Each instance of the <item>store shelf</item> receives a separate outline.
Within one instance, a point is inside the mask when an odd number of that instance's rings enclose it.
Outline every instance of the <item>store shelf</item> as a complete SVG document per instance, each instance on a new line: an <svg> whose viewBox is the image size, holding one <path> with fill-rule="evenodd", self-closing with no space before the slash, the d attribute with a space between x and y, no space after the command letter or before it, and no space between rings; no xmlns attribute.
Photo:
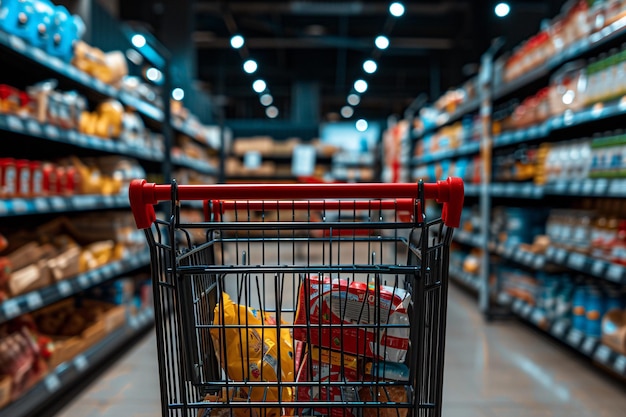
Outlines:
<svg viewBox="0 0 626 417"><path fill-rule="evenodd" d="M173 164L182 167L189 168L199 173L207 175L212 175L214 176L218 174L218 170L207 162L191 158L185 155L172 155L171 159Z"/></svg>
<svg viewBox="0 0 626 417"><path fill-rule="evenodd" d="M22 118L12 115L0 115L0 130L70 145L86 149L96 150L111 153L138 158L150 161L162 161L164 157L163 153L153 149L148 149L144 147L131 147L124 143L114 140L103 139L98 137L81 134L74 130L62 129L56 126L39 122L30 118Z"/></svg>
<svg viewBox="0 0 626 417"><path fill-rule="evenodd" d="M110 263L101 267L79 275L73 278L60 281L52 285L6 300L0 304L0 323L3 323L21 315L38 309L98 285L106 281L126 273L131 272L143 266L149 265L150 258L149 252L146 251L129 257L120 261Z"/></svg>
<svg viewBox="0 0 626 417"><path fill-rule="evenodd" d="M426 135L434 132L445 126L453 123L459 120L467 114L478 111L480 104L480 100L476 98L474 99L462 104L451 114L443 113L439 115L435 126L425 129L419 133L411 135L412 139L416 140L420 139Z"/></svg>
<svg viewBox="0 0 626 417"><path fill-rule="evenodd" d="M502 98L550 74L552 70L573 59L589 53L597 51L605 45L623 36L626 31L626 18L622 18L585 39L578 41L562 51L554 54L551 58L542 65L527 72L523 75L507 83L504 83L494 88L493 96L495 100Z"/></svg>
<svg viewBox="0 0 626 417"><path fill-rule="evenodd" d="M453 279L462 284L473 290L478 291L480 287L479 277L473 274L466 272L459 268L450 265L449 270L449 276Z"/></svg>
<svg viewBox="0 0 626 417"><path fill-rule="evenodd" d="M127 346L132 340L152 327L154 322L153 312L150 308L142 311L136 316L131 316L126 325L112 332L97 344L78 355L70 362L63 363L47 374L44 378L21 397L1 410L2 415L14 417L31 416L46 402L53 401L55 396L59 393L81 383L81 379L88 375L103 364L106 360Z"/></svg>
<svg viewBox="0 0 626 417"><path fill-rule="evenodd" d="M480 151L480 142L472 142L461 145L459 148L441 151L424 156L420 158L416 157L412 159L412 166L418 166L442 160L451 159L463 156L475 154Z"/></svg>
<svg viewBox="0 0 626 417"><path fill-rule="evenodd" d="M545 196L566 196L589 197L605 197L622 198L626 197L626 179L588 179L584 180L561 181L541 186L530 183L494 183L489 186L490 195L497 197L539 199Z"/></svg>
<svg viewBox="0 0 626 417"><path fill-rule="evenodd" d="M163 111L152 104L140 100L125 92L120 91L116 88L101 81L87 74L70 64L65 62L58 58L49 55L44 51L28 44L22 39L16 36L0 31L0 48L4 48L12 51L52 71L60 76L79 84L92 91L100 95L118 99L123 103L136 109L138 112L151 119L159 122L163 122Z"/></svg>
<svg viewBox="0 0 626 417"><path fill-rule="evenodd" d="M130 207L128 197L125 193L118 195L105 196L95 195L79 195L68 197L58 196L27 198L17 198L0 200L0 216L5 217L39 214L58 213L77 211L82 211L108 209L126 208Z"/></svg>
<svg viewBox="0 0 626 417"><path fill-rule="evenodd" d="M626 266L618 264L592 257L576 252L551 246L546 250L545 254L539 254L531 252L525 249L521 245L501 244L497 244L494 242L489 242L488 246L490 251L506 259L536 270L542 270L549 263L558 266L576 271L597 278L619 284L626 285ZM482 247L480 235L462 231L456 231L454 235L454 240L459 243L479 248Z"/></svg>
<svg viewBox="0 0 626 417"><path fill-rule="evenodd" d="M519 299L512 299L510 304L511 310L514 314L531 323L552 336L556 339L576 350L593 361L602 365L610 369L622 378L626 377L626 356L616 352L607 346L601 343L599 339L591 336L587 336L582 332L573 328L566 320L557 320L551 323L546 318L543 312L539 309Z"/></svg>

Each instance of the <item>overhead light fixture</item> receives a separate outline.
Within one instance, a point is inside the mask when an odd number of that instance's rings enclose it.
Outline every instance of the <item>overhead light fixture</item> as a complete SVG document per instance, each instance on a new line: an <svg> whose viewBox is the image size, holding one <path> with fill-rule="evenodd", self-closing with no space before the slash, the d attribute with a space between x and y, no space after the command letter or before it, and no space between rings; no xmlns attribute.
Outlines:
<svg viewBox="0 0 626 417"><path fill-rule="evenodd" d="M368 85L366 81L361 79L358 80L354 82L354 89L359 93L364 93L366 90L367 92Z"/></svg>
<svg viewBox="0 0 626 417"><path fill-rule="evenodd" d="M230 43L232 48L236 49L240 49L244 44L245 43L244 38L240 35L233 35L235 36L231 37Z"/></svg>
<svg viewBox="0 0 626 417"><path fill-rule="evenodd" d="M172 98L177 101L181 101L184 97L185 94L183 89L181 88L176 88L172 90Z"/></svg>
<svg viewBox="0 0 626 417"><path fill-rule="evenodd" d="M133 45L137 48L141 48L145 46L146 44L146 39L143 35L139 34L136 34L132 36L131 41Z"/></svg>
<svg viewBox="0 0 626 417"><path fill-rule="evenodd" d="M389 39L385 36L381 35L377 37L376 36L375 43L376 47L382 50L387 49L389 45Z"/></svg>
<svg viewBox="0 0 626 417"><path fill-rule="evenodd" d="M363 119L359 119L355 124L356 128L359 132L363 132L367 130L368 126L368 125L367 121Z"/></svg>
<svg viewBox="0 0 626 417"><path fill-rule="evenodd" d="M366 60L363 64L363 68L366 73L371 74L377 71L377 65L375 61L370 59L371 60Z"/></svg>
<svg viewBox="0 0 626 417"><path fill-rule="evenodd" d="M267 106L271 105L273 102L273 97L269 94L265 93L267 94L263 94L260 98L260 101L262 105Z"/></svg>
<svg viewBox="0 0 626 417"><path fill-rule="evenodd" d="M352 106L357 106L360 102L360 96L357 94L351 93L353 94L348 95L347 100L348 103Z"/></svg>
<svg viewBox="0 0 626 417"><path fill-rule="evenodd" d="M266 116L269 118L273 119L277 117L279 113L278 109L274 106L268 106L266 110Z"/></svg>
<svg viewBox="0 0 626 417"><path fill-rule="evenodd" d="M157 83L162 80L162 72L157 69L153 67L151 67L146 70L146 78L150 81Z"/></svg>
<svg viewBox="0 0 626 417"><path fill-rule="evenodd" d="M389 7L389 13L395 17L400 17L404 14L405 10L405 8L403 4L399 2L393 2Z"/></svg>
<svg viewBox="0 0 626 417"><path fill-rule="evenodd" d="M510 7L508 3L503 2L496 4L494 11L496 15L497 16L502 18L508 15L510 11Z"/></svg>
<svg viewBox="0 0 626 417"><path fill-rule="evenodd" d="M353 116L354 112L354 110L352 107L348 106L343 106L340 111L341 116L347 119Z"/></svg>
<svg viewBox="0 0 626 417"><path fill-rule="evenodd" d="M258 93L262 93L266 89L267 85L265 81L261 79L257 79L259 80L254 81L253 86L253 90Z"/></svg>
<svg viewBox="0 0 626 417"><path fill-rule="evenodd" d="M253 59L249 59L244 62L243 67L244 71L249 74L255 73L258 67L257 63Z"/></svg>

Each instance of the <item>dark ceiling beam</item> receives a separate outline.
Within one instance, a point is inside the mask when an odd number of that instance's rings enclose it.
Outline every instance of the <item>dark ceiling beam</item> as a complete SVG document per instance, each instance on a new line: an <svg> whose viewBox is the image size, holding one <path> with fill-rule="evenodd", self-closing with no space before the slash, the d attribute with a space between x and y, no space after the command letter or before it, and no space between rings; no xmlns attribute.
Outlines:
<svg viewBox="0 0 626 417"><path fill-rule="evenodd" d="M334 49L339 47L360 50L371 50L373 42L371 38L348 38L329 36L320 36L316 37L294 38L267 38L263 37L251 38L246 39L247 46L251 49L323 49L330 48ZM451 39L441 38L413 37L393 37L389 49L408 49L417 50L421 49L436 50L447 50L454 47L454 43ZM229 39L223 38L215 38L211 32L195 31L192 38L198 49L224 49L231 48Z"/></svg>
<svg viewBox="0 0 626 417"><path fill-rule="evenodd" d="M243 13L260 14L260 13L328 16L353 15L373 15L386 13L389 5L387 1L378 2L364 1L342 1L336 2L326 1L322 2L304 1L287 1L278 3L272 2L234 2L228 6L233 13ZM456 11L467 11L471 4L464 2L456 2L446 1L416 4L405 3L405 13L409 15L441 15ZM220 4L214 1L196 1L195 12L220 14Z"/></svg>

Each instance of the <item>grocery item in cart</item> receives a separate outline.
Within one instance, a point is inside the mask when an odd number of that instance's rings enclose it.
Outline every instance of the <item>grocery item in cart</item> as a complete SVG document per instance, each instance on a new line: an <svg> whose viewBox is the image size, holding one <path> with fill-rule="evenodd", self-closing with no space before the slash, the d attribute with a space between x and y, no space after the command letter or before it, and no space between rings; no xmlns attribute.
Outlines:
<svg viewBox="0 0 626 417"><path fill-rule="evenodd" d="M308 341L312 344L320 347L341 350L345 353L393 362L404 362L409 345L409 318L407 314L407 308L410 302L410 294L402 288L381 285L377 291L373 285L355 281L321 279L314 275L302 277L299 293L295 324L309 324L309 329L294 328L294 339ZM365 326L353 326L357 324Z"/></svg>
<svg viewBox="0 0 626 417"><path fill-rule="evenodd" d="M287 382L294 381L295 377L293 361L293 343L289 329L285 328L278 333L275 319L271 315L249 307L235 303L226 293L222 293L221 301L214 309L214 325L223 327L212 327L210 331L218 360L228 379L235 381L245 381L258 382L262 381ZM252 401L276 401L280 399L285 402L293 401L294 394L292 386L283 386L281 396L276 387L255 387L245 394ZM281 417L281 409L263 410L263 417ZM247 328L234 328L226 326L245 324Z"/></svg>
<svg viewBox="0 0 626 417"><path fill-rule="evenodd" d="M320 385L306 386L298 386L296 398L298 402L323 401L352 402L357 400L356 388L348 383L359 381L358 368L358 358L354 356L315 347L312 347L305 355L298 372L297 381L302 382L308 381L317 383ZM340 408L314 408L313 410L307 409L297 411L295 415L326 415L330 417L355 417L353 410ZM345 386L330 386L328 382L346 382Z"/></svg>

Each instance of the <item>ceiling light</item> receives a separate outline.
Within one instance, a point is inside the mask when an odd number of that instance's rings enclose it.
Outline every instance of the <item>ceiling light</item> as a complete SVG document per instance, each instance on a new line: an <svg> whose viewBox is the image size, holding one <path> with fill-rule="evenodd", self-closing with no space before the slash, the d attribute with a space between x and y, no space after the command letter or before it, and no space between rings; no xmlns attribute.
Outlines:
<svg viewBox="0 0 626 417"><path fill-rule="evenodd" d="M272 119L277 117L279 113L277 108L274 106L267 107L266 114L267 117Z"/></svg>
<svg viewBox="0 0 626 417"><path fill-rule="evenodd" d="M162 72L157 69L153 67L151 67L147 69L146 74L146 78L150 81L155 82L155 83L160 81L162 77Z"/></svg>
<svg viewBox="0 0 626 417"><path fill-rule="evenodd" d="M360 102L360 96L357 94L351 93L353 94L348 95L347 100L347 101L351 106L355 106L359 104Z"/></svg>
<svg viewBox="0 0 626 417"><path fill-rule="evenodd" d="M134 46L138 48L141 48L145 46L146 44L146 39L143 35L139 34L136 34L132 36L131 41Z"/></svg>
<svg viewBox="0 0 626 417"><path fill-rule="evenodd" d="M235 36L231 37L230 43L232 48L237 49L241 48L244 44L244 38L240 35L233 35Z"/></svg>
<svg viewBox="0 0 626 417"><path fill-rule="evenodd" d="M498 17L504 17L508 15L510 11L510 5L504 2L500 2L502 3L497 4L494 9L495 13Z"/></svg>
<svg viewBox="0 0 626 417"><path fill-rule="evenodd" d="M403 4L399 2L395 2L391 4L389 8L389 12L395 17L399 17L403 15L405 11L405 8Z"/></svg>
<svg viewBox="0 0 626 417"><path fill-rule="evenodd" d="M387 49L389 45L389 39L385 36L381 35L377 37L376 36L375 43L376 47L382 50Z"/></svg>
<svg viewBox="0 0 626 417"><path fill-rule="evenodd" d="M127 49L126 52L126 57L134 64L140 66L143 62L143 57L139 52L134 49Z"/></svg>
<svg viewBox="0 0 626 417"><path fill-rule="evenodd" d="M185 94L183 89L181 88L175 88L172 92L172 97L174 100L181 101L184 97Z"/></svg>
<svg viewBox="0 0 626 417"><path fill-rule="evenodd" d="M267 106L271 105L273 102L273 97L269 94L264 94L260 97L260 101L262 105Z"/></svg>
<svg viewBox="0 0 626 417"><path fill-rule="evenodd" d="M254 81L253 86L253 90L258 93L262 93L265 90L267 86L265 81L261 79L257 79L259 80Z"/></svg>
<svg viewBox="0 0 626 417"><path fill-rule="evenodd" d="M255 60L250 59L246 61L245 61L243 65L243 68L246 73L251 74L257 71L258 66Z"/></svg>
<svg viewBox="0 0 626 417"><path fill-rule="evenodd" d="M354 89L359 93L364 93L366 90L367 92L368 85L366 81L361 79L358 80L354 82Z"/></svg>
<svg viewBox="0 0 626 417"><path fill-rule="evenodd" d="M352 107L348 106L343 106L340 111L342 117L347 118L345 119L352 117L354 113L354 111Z"/></svg>
<svg viewBox="0 0 626 417"><path fill-rule="evenodd" d="M377 71L377 66L376 62L370 59L371 60L366 60L363 64L363 68L366 73L371 74Z"/></svg>
<svg viewBox="0 0 626 417"><path fill-rule="evenodd" d="M355 124L356 128L359 132L363 132L367 130L368 126L368 125L367 121L363 119L359 119Z"/></svg>

